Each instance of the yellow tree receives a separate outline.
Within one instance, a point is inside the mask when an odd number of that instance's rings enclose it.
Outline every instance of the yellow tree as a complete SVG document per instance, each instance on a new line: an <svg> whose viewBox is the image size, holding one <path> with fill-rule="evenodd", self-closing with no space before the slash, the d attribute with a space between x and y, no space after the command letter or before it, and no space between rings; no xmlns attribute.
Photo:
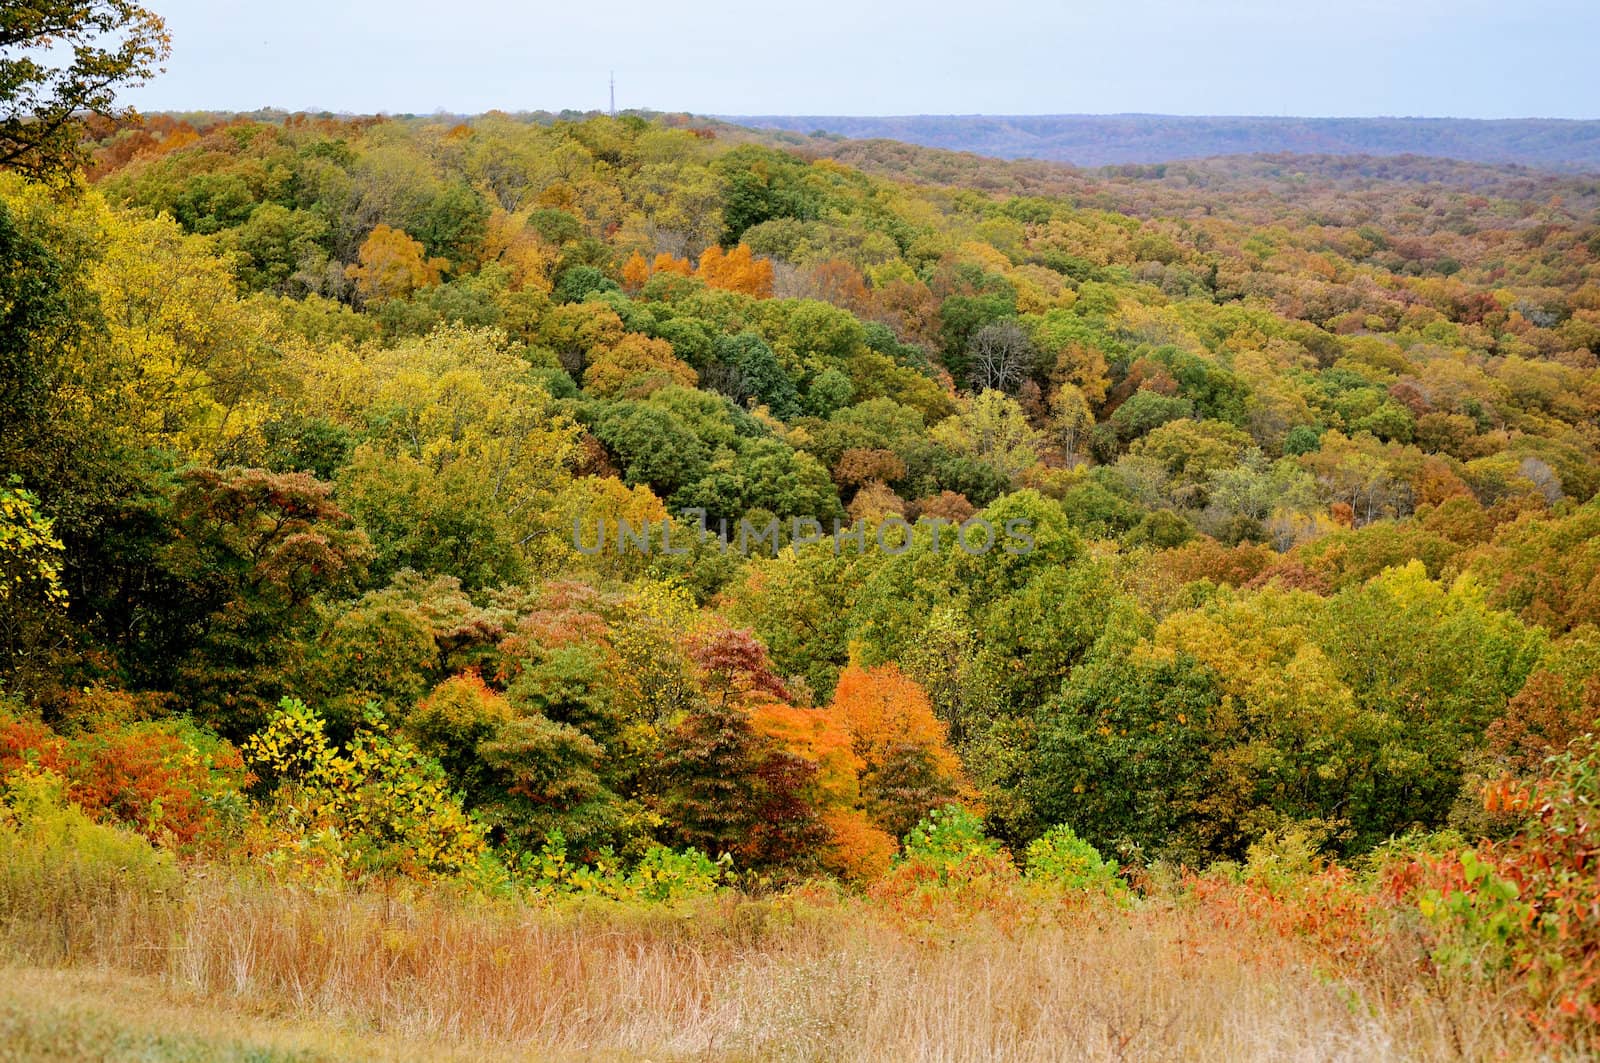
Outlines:
<svg viewBox="0 0 1600 1063"><path fill-rule="evenodd" d="M549 292L552 287L552 275L557 258L556 250L544 241L536 230L531 227L525 214L512 214L496 209L488 219L484 251L485 261L496 263L508 271L511 291Z"/></svg>
<svg viewBox="0 0 1600 1063"><path fill-rule="evenodd" d="M218 452L254 435L264 421L277 355L265 338L272 324L259 305L240 302L234 278L226 262L213 254L203 238L186 236L170 217L146 218L105 212L101 221L102 253L90 276L108 327L104 346L92 343L80 352L88 395L100 415L115 420L133 444L163 446L204 462L214 459Z"/></svg>
<svg viewBox="0 0 1600 1063"><path fill-rule="evenodd" d="M595 354L584 375L584 387L595 394L608 397L643 396L672 384L694 387L699 379L693 368L677 358L669 342L629 332L622 336L618 341Z"/></svg>
<svg viewBox="0 0 1600 1063"><path fill-rule="evenodd" d="M356 283L358 292L365 302L375 304L409 295L417 289L438 283L442 269L446 264L443 259L426 259L424 246L403 230L379 223L371 232L358 251L358 263L347 267L346 275Z"/></svg>
<svg viewBox="0 0 1600 1063"><path fill-rule="evenodd" d="M550 537L570 542L570 525L564 530L553 524L554 499L568 484L578 450L579 429L555 407L548 391L528 381L526 363L509 349L503 333L455 327L369 357L371 396L365 418L379 429L358 449L340 481L341 494L366 524L379 551L379 570L436 567L474 586L515 577L526 563L546 554Z"/></svg>

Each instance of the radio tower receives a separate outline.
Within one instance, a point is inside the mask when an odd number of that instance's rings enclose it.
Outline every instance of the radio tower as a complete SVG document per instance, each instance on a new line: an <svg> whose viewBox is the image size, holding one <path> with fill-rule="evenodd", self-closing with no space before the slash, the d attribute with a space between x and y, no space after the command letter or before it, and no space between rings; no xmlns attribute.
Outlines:
<svg viewBox="0 0 1600 1063"><path fill-rule="evenodd" d="M616 113L615 90L615 79L613 70L610 77L610 108L609 113L611 117L615 117Z"/></svg>

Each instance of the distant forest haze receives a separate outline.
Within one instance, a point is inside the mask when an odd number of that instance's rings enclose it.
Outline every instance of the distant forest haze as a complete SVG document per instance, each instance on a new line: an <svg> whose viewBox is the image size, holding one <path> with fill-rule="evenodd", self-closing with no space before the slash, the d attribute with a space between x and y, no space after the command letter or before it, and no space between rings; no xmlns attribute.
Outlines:
<svg viewBox="0 0 1600 1063"><path fill-rule="evenodd" d="M808 134L818 132L856 138L879 138L1003 158L1031 158L1091 166L1160 162L1232 155L1284 153L1319 155L1430 156L1477 162L1518 164L1570 171L1600 171L1600 121L1509 119L1493 121L1446 118L1363 118L1219 117L1121 114L1113 115L977 115L877 117L772 116L728 117L732 123Z"/></svg>

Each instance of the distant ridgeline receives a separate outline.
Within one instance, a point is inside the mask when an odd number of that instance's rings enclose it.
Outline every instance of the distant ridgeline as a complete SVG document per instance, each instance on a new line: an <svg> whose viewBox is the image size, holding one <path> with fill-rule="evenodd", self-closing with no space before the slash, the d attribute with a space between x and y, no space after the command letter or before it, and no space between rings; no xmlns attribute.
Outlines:
<svg viewBox="0 0 1600 1063"><path fill-rule="evenodd" d="M1119 115L831 117L811 116L730 116L726 120L749 126L859 138L887 138L921 145L1006 158L1033 158L1091 166L1157 162L1225 155L1289 152L1300 154L1425 155L1488 163L1515 163L1565 171L1600 170L1600 121L1525 119L1220 117L1127 114Z"/></svg>

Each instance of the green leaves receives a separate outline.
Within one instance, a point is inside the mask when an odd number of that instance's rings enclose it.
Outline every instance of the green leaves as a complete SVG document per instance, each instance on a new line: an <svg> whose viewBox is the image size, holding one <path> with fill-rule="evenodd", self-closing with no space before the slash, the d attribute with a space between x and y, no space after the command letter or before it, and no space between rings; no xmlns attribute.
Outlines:
<svg viewBox="0 0 1600 1063"><path fill-rule="evenodd" d="M129 0L50 0L7 7L0 15L0 168L14 169L36 179L60 179L85 158L78 117L85 112L109 116L121 113L114 105L118 88L137 86L157 73L170 52L170 40L161 18Z"/></svg>
<svg viewBox="0 0 1600 1063"><path fill-rule="evenodd" d="M474 866L486 846L480 828L466 816L439 766L404 739L392 737L381 722L360 729L342 749L329 745L321 717L297 700L286 698L267 726L243 745L246 762L275 785L268 820L285 835L274 850L280 858L291 854L319 830L331 831L338 841L339 870L354 879L398 874L414 877L460 873Z"/></svg>
<svg viewBox="0 0 1600 1063"><path fill-rule="evenodd" d="M61 581L60 558L63 546L54 533L53 522L40 513L38 499L17 483L0 484L0 608L7 607L13 599L35 590L45 603L58 607L66 604L67 594Z"/></svg>

